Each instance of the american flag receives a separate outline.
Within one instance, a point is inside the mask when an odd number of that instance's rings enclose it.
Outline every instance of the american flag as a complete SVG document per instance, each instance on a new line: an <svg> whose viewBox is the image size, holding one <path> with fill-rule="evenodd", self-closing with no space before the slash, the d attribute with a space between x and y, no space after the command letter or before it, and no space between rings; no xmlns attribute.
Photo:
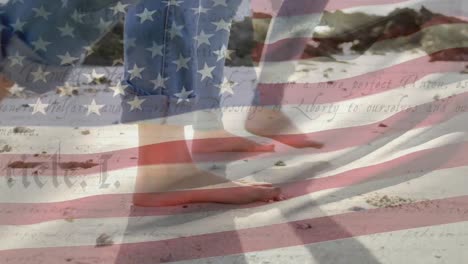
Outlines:
<svg viewBox="0 0 468 264"><path fill-rule="evenodd" d="M468 260L467 249L468 194L465 166L467 155L464 151L466 132L467 72L468 4L462 0L437 1L433 0L274 1L252 0L253 20L255 30L269 29L252 51L252 57L259 62L254 68L236 67L226 70L226 75L238 83L225 95L223 108L228 127L245 136L236 125L247 116L241 111L256 88L260 93L260 105L280 105L282 109L304 131L304 135L280 135L275 138L280 142L290 142L305 135L325 145L320 149L297 149L278 143L274 153L227 153L194 157L201 166L232 179L244 178L272 182L280 188L287 199L273 203L258 203L240 206L211 204L194 204L170 207L148 208L131 206L137 166L191 162L191 155L178 155L169 151L185 145L188 141L177 141L138 147L136 127L111 125L116 114L109 111L96 127L73 128L84 120L67 117L68 127L47 118L47 124L54 127L41 126L46 115L25 119L11 119L21 110L13 111L7 105L21 105L23 97L4 103L0 146L3 180L0 186L0 263L364 263L464 263ZM161 157L138 162L140 148L165 154ZM216 139L208 139L206 143L216 143Z"/></svg>

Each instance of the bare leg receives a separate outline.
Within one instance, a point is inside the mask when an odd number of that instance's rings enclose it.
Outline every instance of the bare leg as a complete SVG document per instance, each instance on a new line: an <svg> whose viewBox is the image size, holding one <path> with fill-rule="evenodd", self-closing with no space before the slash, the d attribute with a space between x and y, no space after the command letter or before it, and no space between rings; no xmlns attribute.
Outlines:
<svg viewBox="0 0 468 264"><path fill-rule="evenodd" d="M160 153L148 153L147 148L140 148L139 159L140 164L136 181L134 200L134 204L138 206L168 206L192 203L211 203L244 204L261 201L279 200L280 190L270 184L266 183L233 182L212 173L200 170L190 159L190 154L187 148L177 144L177 148L171 147L170 142L167 151L160 151ZM162 125L140 124L139 131L140 146L150 145L163 143L184 139L184 132L183 127ZM158 161L157 155L163 159L164 152L175 152L180 159L189 162L168 164ZM149 159L154 164L149 164Z"/></svg>
<svg viewBox="0 0 468 264"><path fill-rule="evenodd" d="M296 41L291 46L291 42L281 42L284 38L284 32L289 32L289 35L306 36L314 36L314 27L320 23L322 15L319 12L312 16L307 16L306 20L289 23L282 23L283 20L273 17L270 22L268 32L264 42L266 44L262 52L259 66L260 68L259 83L264 82L270 78L271 74L267 69L266 62L275 61L280 57L280 61L288 61L296 63L291 63L291 67L284 67L280 73L284 78L289 80L296 72L298 63L297 58L303 55L307 47L307 43L302 41ZM322 148L323 144L309 137L311 136L304 133L283 113L263 108L262 111L256 112L250 115L250 119L246 121L245 127L250 132L257 135L267 137L296 148ZM274 4L273 8L282 14L289 14L291 10L295 10L305 5L299 1L292 1L285 0ZM318 10L323 10L328 2L327 0L317 0L312 2ZM309 27L297 26L301 24L307 25ZM276 43L276 45L267 45L272 43ZM284 96L278 96L279 99ZM280 99L278 104L282 103Z"/></svg>
<svg viewBox="0 0 468 264"><path fill-rule="evenodd" d="M246 130L254 134L272 139L296 148L323 148L323 143L315 141L306 134L299 130L289 118L285 115L283 113L265 108L252 114L245 124Z"/></svg>

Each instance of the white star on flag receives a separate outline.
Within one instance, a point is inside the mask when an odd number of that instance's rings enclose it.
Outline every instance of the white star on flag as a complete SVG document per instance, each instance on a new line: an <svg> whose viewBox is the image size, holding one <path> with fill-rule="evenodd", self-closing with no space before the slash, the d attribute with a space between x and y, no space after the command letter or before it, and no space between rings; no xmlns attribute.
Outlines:
<svg viewBox="0 0 468 264"><path fill-rule="evenodd" d="M70 27L68 23L66 23L64 27L58 27L58 29L61 33L61 35L62 37L69 36L73 38L75 37L74 32L74 28Z"/></svg>
<svg viewBox="0 0 468 264"><path fill-rule="evenodd" d="M91 74L83 74L84 77L87 78L87 82L90 83L94 81L98 81L104 77L105 77L105 74L98 74L94 68Z"/></svg>
<svg viewBox="0 0 468 264"><path fill-rule="evenodd" d="M57 58L58 56L61 60L60 66L61 65L68 65L72 64L80 58L76 57L72 57L68 51L65 55L58 55Z"/></svg>
<svg viewBox="0 0 468 264"><path fill-rule="evenodd" d="M223 20L225 19L221 19L217 22L212 22L216 27L216 31L225 30L229 32L230 31L231 23L228 21Z"/></svg>
<svg viewBox="0 0 468 264"><path fill-rule="evenodd" d="M43 104L40 98L38 98L35 104L29 104L30 107L34 107L33 108L32 116L33 115L37 113L41 113L45 115L46 115L45 109L50 105L48 104Z"/></svg>
<svg viewBox="0 0 468 264"><path fill-rule="evenodd" d="M11 27L15 30L13 31L18 31L18 32L22 31L24 26L27 23L25 22L21 22L20 18L19 20L18 18L14 24L11 24Z"/></svg>
<svg viewBox="0 0 468 264"><path fill-rule="evenodd" d="M118 83L114 86L108 87L113 91L114 91L113 97L115 97L119 95L125 95L125 91L124 90L129 87L126 85L122 85L121 82L116 82Z"/></svg>
<svg viewBox="0 0 468 264"><path fill-rule="evenodd" d="M129 70L128 73L130 73L130 80L132 80L136 78L142 79L142 75L141 74L145 69L144 67L140 68L139 68L136 63L133 68L134 69Z"/></svg>
<svg viewBox="0 0 468 264"><path fill-rule="evenodd" d="M160 73L157 78L157 79L150 81L154 84L154 88L153 89L163 88L164 90L166 87L165 83L169 78L170 77L165 78L164 79Z"/></svg>
<svg viewBox="0 0 468 264"><path fill-rule="evenodd" d="M86 46L82 48L86 51L87 56L88 55L92 55L90 54L94 53L94 47L92 46Z"/></svg>
<svg viewBox="0 0 468 264"><path fill-rule="evenodd" d="M133 111L137 109L142 110L142 108L141 106L144 101L146 101L146 99L142 99L140 100L136 95L133 100L126 102L131 106L130 111Z"/></svg>
<svg viewBox="0 0 468 264"><path fill-rule="evenodd" d="M122 4L122 3L120 0L115 6L110 8L113 12L113 15L117 15L117 14L121 13L125 14L126 12L125 8L130 5L126 4Z"/></svg>
<svg viewBox="0 0 468 264"><path fill-rule="evenodd" d="M218 56L217 61L219 61L225 58L228 60L230 60L232 59L231 56L234 51L232 50L228 50L226 46L224 44L223 46L220 50L214 51L214 55L215 54Z"/></svg>
<svg viewBox="0 0 468 264"><path fill-rule="evenodd" d="M163 55L163 45L159 45L155 42L153 42L152 47L145 49L151 52L152 56L153 59L156 55L164 56Z"/></svg>
<svg viewBox="0 0 468 264"><path fill-rule="evenodd" d="M234 94L234 92L232 88L236 86L237 84L237 83L230 81L225 77L222 83L216 86L220 89L220 95L224 94L225 93L232 94L230 95Z"/></svg>
<svg viewBox="0 0 468 264"><path fill-rule="evenodd" d="M198 71L202 76L201 81L202 81L206 78L213 78L212 73L215 68L216 67L210 67L205 63L205 64L203 69Z"/></svg>
<svg viewBox="0 0 468 264"><path fill-rule="evenodd" d="M75 9L71 16L73 20L77 23L81 23L81 24L83 23L83 19L85 15L80 13L76 10Z"/></svg>
<svg viewBox="0 0 468 264"><path fill-rule="evenodd" d="M180 53L179 56L178 60L172 62L174 63L178 66L177 67L176 71L178 71L183 68L189 69L188 64L188 62L192 59L189 57L184 58Z"/></svg>
<svg viewBox="0 0 468 264"><path fill-rule="evenodd" d="M181 37L183 36L182 33L183 25L179 26L174 22L172 22L172 26L171 27L168 31L170 35L171 39L173 39L177 36Z"/></svg>
<svg viewBox="0 0 468 264"><path fill-rule="evenodd" d="M140 17L140 24L142 24L146 21L154 21L153 18L154 13L156 13L156 11L149 11L146 7L143 12L139 14L136 14L136 16Z"/></svg>
<svg viewBox="0 0 468 264"><path fill-rule="evenodd" d="M41 17L45 19L46 20L48 20L48 15L49 17L51 13L46 11L42 5L40 8L32 8L32 10L36 13L35 16L36 17Z"/></svg>
<svg viewBox="0 0 468 264"><path fill-rule="evenodd" d="M62 86L58 87L58 89L60 97L67 96L73 96L73 92L77 89L76 88L71 86L68 82L65 82L64 86Z"/></svg>
<svg viewBox="0 0 468 264"><path fill-rule="evenodd" d="M10 66L12 67L16 65L23 66L23 61L25 57L26 56L20 56L18 51L16 51L16 53L13 57L12 55L9 59L10 61Z"/></svg>
<svg viewBox="0 0 468 264"><path fill-rule="evenodd" d="M185 87L182 87L182 91L180 93L176 93L175 95L178 99L177 104L179 104L181 102L185 101L189 102L189 96L194 92L192 91L187 91Z"/></svg>
<svg viewBox="0 0 468 264"><path fill-rule="evenodd" d="M93 99L90 105L84 105L88 110L87 115L88 117L91 113L95 113L95 114L101 116L100 109L104 107L106 105L97 105L95 99Z"/></svg>
<svg viewBox="0 0 468 264"><path fill-rule="evenodd" d="M15 96L19 96L20 94L25 88L20 86L19 86L16 82L13 86L8 89L8 91L11 95Z"/></svg>
<svg viewBox="0 0 468 264"><path fill-rule="evenodd" d="M211 45L209 38L213 36L213 34L206 34L202 29L200 33L200 34L194 38L197 42L198 47L199 47L203 44Z"/></svg>
<svg viewBox="0 0 468 264"><path fill-rule="evenodd" d="M39 38L39 39L35 41L31 42L32 46L34 46L34 51L39 51L41 50L45 52L47 51L47 46L51 44L51 42L45 41L40 37Z"/></svg>
<svg viewBox="0 0 468 264"><path fill-rule="evenodd" d="M99 23L96 27L98 28L101 33L103 33L107 31L107 29L108 31L111 25L112 25L112 21L105 21L104 19L100 18L100 22Z"/></svg>
<svg viewBox="0 0 468 264"><path fill-rule="evenodd" d="M38 67L37 71L31 73L33 76L33 82L42 81L46 83L47 83L46 77L51 73L43 71L42 67L40 65L39 68Z"/></svg>

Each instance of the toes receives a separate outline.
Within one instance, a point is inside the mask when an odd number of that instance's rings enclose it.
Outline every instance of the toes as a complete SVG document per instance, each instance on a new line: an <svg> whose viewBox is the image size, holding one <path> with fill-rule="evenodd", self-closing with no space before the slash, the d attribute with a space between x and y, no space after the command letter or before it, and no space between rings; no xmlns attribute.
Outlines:
<svg viewBox="0 0 468 264"><path fill-rule="evenodd" d="M275 149L275 145L273 144L268 144L266 145L262 145L256 146L253 150L253 152L273 152Z"/></svg>
<svg viewBox="0 0 468 264"><path fill-rule="evenodd" d="M256 187L273 187L273 184L266 182L260 182L245 180L239 180L238 182L242 184L243 184Z"/></svg>
<svg viewBox="0 0 468 264"><path fill-rule="evenodd" d="M271 200L276 201L278 200L281 195L281 191L280 188L274 187L266 188L265 186L263 192L263 198L260 200L267 202Z"/></svg>

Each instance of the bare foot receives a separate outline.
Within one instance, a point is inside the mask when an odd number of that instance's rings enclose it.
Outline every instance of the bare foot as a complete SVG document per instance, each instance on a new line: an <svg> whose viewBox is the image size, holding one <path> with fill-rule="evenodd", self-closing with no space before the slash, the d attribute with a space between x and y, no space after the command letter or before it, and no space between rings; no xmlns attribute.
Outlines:
<svg viewBox="0 0 468 264"><path fill-rule="evenodd" d="M176 126L144 124L139 124L139 153L138 170L133 198L134 205L138 206L153 207L178 205L192 203L210 203L243 204L261 201L279 200L280 196L280 190L270 184L262 183L257 184L241 182L234 182L212 173L200 170L190 159L190 153L188 149L185 145L178 145L178 147L168 150L174 155L187 158L186 163L154 163L158 158L160 154L162 158L166 153L158 153L150 150L144 146L166 142L168 137L177 138L183 138L184 134L184 127Z"/></svg>
<svg viewBox="0 0 468 264"><path fill-rule="evenodd" d="M148 207L158 207L182 205L193 203L210 203L233 204L239 205L260 202L280 201L280 189L275 187L267 187L252 185L240 185L236 187L211 189L206 189L188 190L153 193L139 193L134 195L133 203L135 206Z"/></svg>
<svg viewBox="0 0 468 264"><path fill-rule="evenodd" d="M269 183L241 181L230 181L214 174L196 169L193 165L188 164L186 165L166 165L162 166L141 168L137 179L136 192L134 195L134 206L153 207L170 206L195 203L246 204L256 202L268 202L274 200L280 200L281 190Z"/></svg>
<svg viewBox="0 0 468 264"><path fill-rule="evenodd" d="M5 75L0 74L0 101L6 97L9 93L9 91L8 89L14 85L14 82L11 81L4 76Z"/></svg>
<svg viewBox="0 0 468 264"><path fill-rule="evenodd" d="M299 130L287 116L280 112L265 108L253 114L250 117L246 122L245 126L246 130L253 134L269 138L287 145L297 148L315 148L319 149L323 147L323 143L315 141L306 134Z"/></svg>
<svg viewBox="0 0 468 264"><path fill-rule="evenodd" d="M246 138L236 136L224 130L216 130L212 131L195 131L194 138L192 142L192 153L204 153L227 152L273 152L276 147L272 144L261 144Z"/></svg>

